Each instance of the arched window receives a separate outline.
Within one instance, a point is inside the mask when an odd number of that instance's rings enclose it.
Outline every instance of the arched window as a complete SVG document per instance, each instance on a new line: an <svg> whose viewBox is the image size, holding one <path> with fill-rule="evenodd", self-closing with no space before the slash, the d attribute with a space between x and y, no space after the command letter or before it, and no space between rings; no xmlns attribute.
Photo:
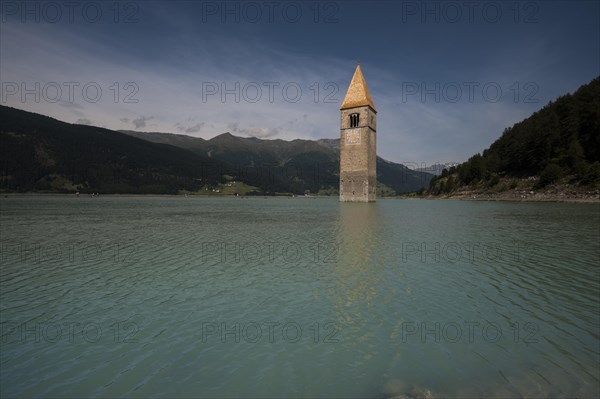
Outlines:
<svg viewBox="0 0 600 399"><path fill-rule="evenodd" d="M359 114L357 113L352 113L354 114L350 114L350 126L351 128L358 127L359 123Z"/></svg>

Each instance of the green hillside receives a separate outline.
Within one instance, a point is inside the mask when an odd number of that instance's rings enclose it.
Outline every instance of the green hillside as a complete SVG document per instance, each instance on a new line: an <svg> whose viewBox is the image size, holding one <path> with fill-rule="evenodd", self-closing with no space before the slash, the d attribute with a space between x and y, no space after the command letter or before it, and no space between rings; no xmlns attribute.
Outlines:
<svg viewBox="0 0 600 399"><path fill-rule="evenodd" d="M0 105L0 188L6 192L69 192L132 193L177 193L179 189L195 190L204 184L218 182L214 177L202 175L201 163L211 161L198 155L174 146L152 143L103 128L65 123L48 117Z"/></svg>
<svg viewBox="0 0 600 399"><path fill-rule="evenodd" d="M600 77L582 86L573 94L568 94L560 97L526 119L505 130L500 138L481 154L476 154L466 162L443 173L431 181L430 191L434 193L449 193L465 186L481 186L494 187L504 178L530 178L536 182L535 187L540 188L559 181L567 184L581 186L597 186L600 182Z"/></svg>
<svg viewBox="0 0 600 399"><path fill-rule="evenodd" d="M225 133L208 140L183 135L129 131L122 131L123 133L157 143L165 143L183 148L218 161L230 168L229 174L238 175L246 183L264 188L271 191L302 193L308 191L315 193L326 191L337 192L339 184L339 139L303 140L299 139L291 141L236 137L229 133ZM433 175L409 169L403 165L387 161L377 156L377 179L382 192L395 193L413 192L428 186L429 182Z"/></svg>
<svg viewBox="0 0 600 399"><path fill-rule="evenodd" d="M121 132L90 126L65 123L48 117L0 105L0 189L4 192L83 192L153 194L199 193L206 194L300 194L309 193L336 194L339 183L339 142L335 140L262 140L255 138L242 138L226 133L209 140L181 135L159 133ZM414 191L427 186L432 175L407 169L402 165L391 163L378 158L378 177L381 191L391 194Z"/></svg>

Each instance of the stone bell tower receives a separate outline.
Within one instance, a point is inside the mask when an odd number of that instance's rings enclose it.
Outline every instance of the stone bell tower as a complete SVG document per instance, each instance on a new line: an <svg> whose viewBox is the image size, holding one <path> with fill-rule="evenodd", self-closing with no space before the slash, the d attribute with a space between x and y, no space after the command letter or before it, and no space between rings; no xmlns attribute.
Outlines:
<svg viewBox="0 0 600 399"><path fill-rule="evenodd" d="M376 198L376 111L365 80L359 64L358 65L340 109L341 115L340 150L340 202L374 202Z"/></svg>

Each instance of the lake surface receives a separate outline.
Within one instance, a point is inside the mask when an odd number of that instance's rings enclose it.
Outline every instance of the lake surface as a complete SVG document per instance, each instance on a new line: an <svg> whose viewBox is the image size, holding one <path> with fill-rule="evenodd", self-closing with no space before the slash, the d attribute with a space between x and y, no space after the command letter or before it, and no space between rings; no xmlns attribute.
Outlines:
<svg viewBox="0 0 600 399"><path fill-rule="evenodd" d="M391 397L395 395L473 398L480 397L600 397L600 207L596 204L569 204L404 200L380 200L374 204L343 204L331 199L194 198L172 197L22 197L1 198L0 320L1 324L0 393L1 397Z"/></svg>

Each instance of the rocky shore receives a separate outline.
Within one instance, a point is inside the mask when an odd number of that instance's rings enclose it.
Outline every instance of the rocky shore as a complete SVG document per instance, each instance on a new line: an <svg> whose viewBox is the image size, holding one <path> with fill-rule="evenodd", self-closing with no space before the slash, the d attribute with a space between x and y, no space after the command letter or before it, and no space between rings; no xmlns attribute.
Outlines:
<svg viewBox="0 0 600 399"><path fill-rule="evenodd" d="M566 183L550 185L541 189L535 186L535 180L515 180L507 181L494 187L477 186L475 187L462 187L452 191L453 192L434 195L430 194L426 194L421 198L434 199L453 199L468 200L491 201L520 201L543 202L565 202L588 203L600 203L600 189L587 187L582 187Z"/></svg>
<svg viewBox="0 0 600 399"><path fill-rule="evenodd" d="M563 202L586 203L600 203L600 195L596 192L572 193L553 193L530 191L516 191L512 191L499 193L462 191L445 195L431 196L424 197L428 199L454 199L467 200L490 201L512 201L535 202Z"/></svg>

